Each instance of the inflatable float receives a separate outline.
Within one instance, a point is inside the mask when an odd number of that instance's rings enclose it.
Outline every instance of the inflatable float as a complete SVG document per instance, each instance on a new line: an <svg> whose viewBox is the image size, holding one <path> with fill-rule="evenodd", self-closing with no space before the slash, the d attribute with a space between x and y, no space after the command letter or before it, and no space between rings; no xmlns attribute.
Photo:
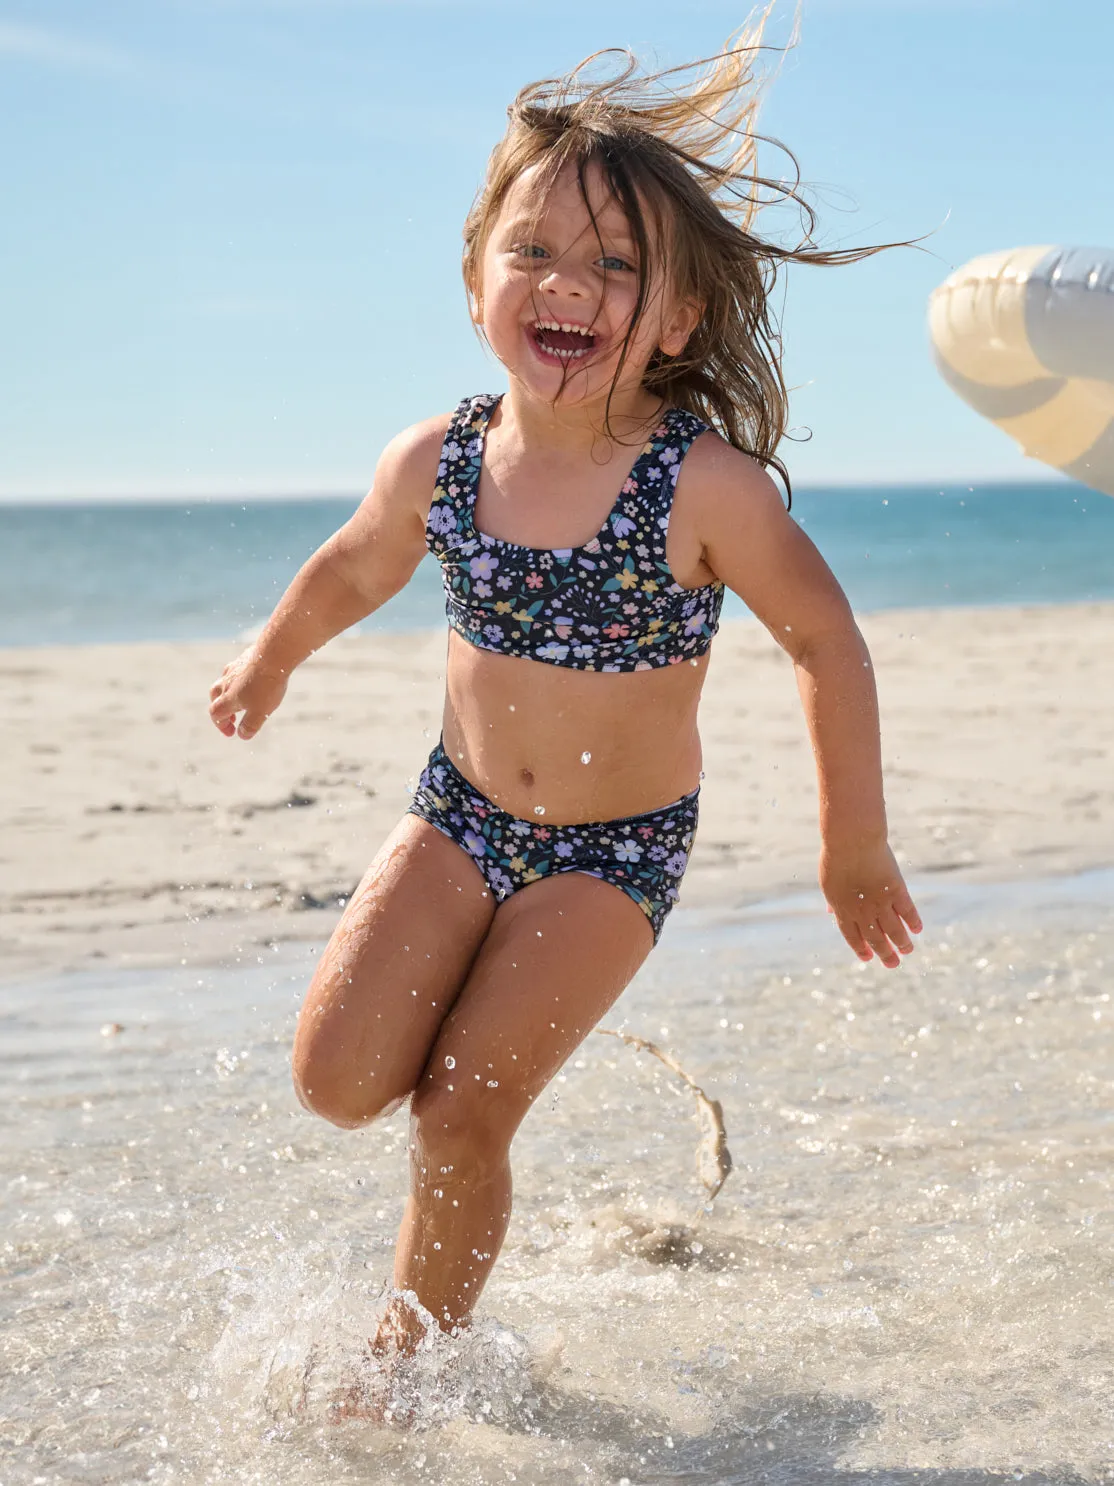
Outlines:
<svg viewBox="0 0 1114 1486"><path fill-rule="evenodd" d="M1114 496L1114 249L1035 246L1010 249L978 257L952 273L930 298L929 326L937 367L950 387L973 408L1011 436L1026 454L1097 490Z"/></svg>

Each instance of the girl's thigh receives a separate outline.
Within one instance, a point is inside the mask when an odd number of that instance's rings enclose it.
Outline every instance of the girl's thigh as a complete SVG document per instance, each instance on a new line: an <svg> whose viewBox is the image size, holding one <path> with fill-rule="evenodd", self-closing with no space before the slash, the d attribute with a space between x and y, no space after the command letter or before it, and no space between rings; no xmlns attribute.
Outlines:
<svg viewBox="0 0 1114 1486"><path fill-rule="evenodd" d="M337 1124L350 1128L397 1107L415 1088L440 1027L458 995L493 918L495 902L478 868L462 849L422 819L407 814L383 844L345 910L323 954L301 1010L294 1043L293 1064L295 1086L303 1104Z"/></svg>
<svg viewBox="0 0 1114 1486"><path fill-rule="evenodd" d="M440 1029L429 1063L415 1094L414 1114L433 1141L447 1137L499 1147L508 1141L536 1097L622 993L653 946L652 926L637 905L617 887L574 871L546 878L513 895L499 906L458 999Z"/></svg>

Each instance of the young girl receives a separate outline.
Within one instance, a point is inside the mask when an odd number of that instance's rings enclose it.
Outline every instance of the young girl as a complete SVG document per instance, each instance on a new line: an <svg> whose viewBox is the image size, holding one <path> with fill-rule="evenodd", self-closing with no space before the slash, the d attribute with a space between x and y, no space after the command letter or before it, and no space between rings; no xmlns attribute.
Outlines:
<svg viewBox="0 0 1114 1486"><path fill-rule="evenodd" d="M725 586L738 593L793 659L820 777L821 885L842 933L858 957L897 967L921 925L887 842L874 683L868 654L840 588L766 475L787 420L769 301L778 260L837 262L865 254L779 249L750 233L754 208L771 187L755 170L753 36L715 59L687 91L632 72L592 83L582 70L520 92L465 228L464 276L474 322L507 374L506 394L468 397L452 412L407 428L386 447L360 509L300 570L259 638L212 687L210 715L223 734L250 740L279 705L294 667L403 588L428 548L442 565L449 625L443 730L405 815L375 857L324 952L300 1015L293 1055L294 1086L307 1109L352 1130L411 1101L411 1188L397 1244L393 1298L373 1345L381 1352L414 1349L431 1317L446 1331L466 1325L498 1253L511 1215L510 1143L533 1102L624 989L656 941L677 894L696 832L701 758L696 713Z"/></svg>

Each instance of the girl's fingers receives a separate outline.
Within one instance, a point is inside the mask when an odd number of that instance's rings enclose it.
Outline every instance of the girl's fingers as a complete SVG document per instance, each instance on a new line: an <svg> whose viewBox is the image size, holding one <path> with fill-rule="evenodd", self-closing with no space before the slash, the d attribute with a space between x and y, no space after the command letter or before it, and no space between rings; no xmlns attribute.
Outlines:
<svg viewBox="0 0 1114 1486"><path fill-rule="evenodd" d="M892 903L880 912L876 921L892 943L903 956L912 953L914 947L909 930Z"/></svg>
<svg viewBox="0 0 1114 1486"><path fill-rule="evenodd" d="M872 951L854 919L845 919L837 914L837 922L843 936L850 947L859 958L868 962L872 957Z"/></svg>
<svg viewBox="0 0 1114 1486"><path fill-rule="evenodd" d="M900 963L900 956L881 927L877 918L863 926L863 933L866 940L882 962L888 968L896 968Z"/></svg>
<svg viewBox="0 0 1114 1486"><path fill-rule="evenodd" d="M911 899L906 893L893 900L892 907L908 927L912 933L919 934L923 929L923 923L919 914Z"/></svg>
<svg viewBox="0 0 1114 1486"><path fill-rule="evenodd" d="M267 719L268 713L245 711L238 726L235 730L240 738L246 740L250 739L256 735Z"/></svg>

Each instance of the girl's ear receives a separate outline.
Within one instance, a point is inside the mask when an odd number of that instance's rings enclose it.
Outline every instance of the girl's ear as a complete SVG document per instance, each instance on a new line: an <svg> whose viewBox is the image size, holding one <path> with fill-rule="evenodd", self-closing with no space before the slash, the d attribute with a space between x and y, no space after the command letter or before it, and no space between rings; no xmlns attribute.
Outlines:
<svg viewBox="0 0 1114 1486"><path fill-rule="evenodd" d="M692 301L686 301L675 306L669 316L664 320L659 344L662 354L672 357L680 355L701 320L704 307Z"/></svg>
<svg viewBox="0 0 1114 1486"><path fill-rule="evenodd" d="M483 325L483 307L481 294L472 289L467 290L470 316L474 325Z"/></svg>

